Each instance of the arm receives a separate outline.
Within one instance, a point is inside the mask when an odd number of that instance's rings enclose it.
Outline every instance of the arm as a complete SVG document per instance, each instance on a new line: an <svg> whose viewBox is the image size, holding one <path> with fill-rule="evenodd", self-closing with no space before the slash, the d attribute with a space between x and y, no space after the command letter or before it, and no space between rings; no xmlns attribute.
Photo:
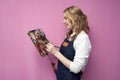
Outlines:
<svg viewBox="0 0 120 80"><path fill-rule="evenodd" d="M87 63L89 57L90 49L91 51L91 46L88 36L85 34L80 34L82 35L77 35L79 36L75 39L74 44L75 54L73 62L71 62L70 69L71 72L77 73L81 71L85 68L85 66Z"/></svg>

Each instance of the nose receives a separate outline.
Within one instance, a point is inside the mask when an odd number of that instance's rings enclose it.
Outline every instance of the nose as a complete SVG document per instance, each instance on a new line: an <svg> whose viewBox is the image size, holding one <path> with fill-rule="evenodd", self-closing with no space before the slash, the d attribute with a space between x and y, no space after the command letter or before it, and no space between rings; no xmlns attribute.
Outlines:
<svg viewBox="0 0 120 80"><path fill-rule="evenodd" d="M65 20L63 18L63 24L65 24Z"/></svg>

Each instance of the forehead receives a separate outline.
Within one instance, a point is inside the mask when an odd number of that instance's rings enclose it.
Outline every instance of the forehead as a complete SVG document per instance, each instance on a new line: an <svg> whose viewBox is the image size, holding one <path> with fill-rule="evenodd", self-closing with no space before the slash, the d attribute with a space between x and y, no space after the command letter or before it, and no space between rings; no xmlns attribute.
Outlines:
<svg viewBox="0 0 120 80"><path fill-rule="evenodd" d="M64 12L63 16L65 17L69 17L68 16L67 12Z"/></svg>
<svg viewBox="0 0 120 80"><path fill-rule="evenodd" d="M64 11L63 15L66 16L66 13Z"/></svg>
<svg viewBox="0 0 120 80"><path fill-rule="evenodd" d="M66 18L67 18L66 14L64 12L63 17Z"/></svg>

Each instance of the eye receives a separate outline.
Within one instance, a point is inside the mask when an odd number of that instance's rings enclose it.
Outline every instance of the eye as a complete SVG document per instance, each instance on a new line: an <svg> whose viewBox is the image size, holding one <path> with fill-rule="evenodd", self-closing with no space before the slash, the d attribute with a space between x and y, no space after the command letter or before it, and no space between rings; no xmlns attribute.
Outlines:
<svg viewBox="0 0 120 80"><path fill-rule="evenodd" d="M64 17L65 20L67 20L67 17Z"/></svg>

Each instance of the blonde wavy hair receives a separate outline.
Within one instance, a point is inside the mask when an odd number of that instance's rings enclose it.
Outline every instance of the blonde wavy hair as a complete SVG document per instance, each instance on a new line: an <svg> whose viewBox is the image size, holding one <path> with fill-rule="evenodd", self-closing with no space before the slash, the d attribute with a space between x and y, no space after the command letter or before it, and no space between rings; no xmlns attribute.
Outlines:
<svg viewBox="0 0 120 80"><path fill-rule="evenodd" d="M75 6L71 6L67 8L64 10L64 13L71 24L72 26L72 30L68 31L67 33L67 37L68 39L73 32L73 28L74 29L76 34L72 37L72 40L74 40L81 31L85 31L88 35L89 30L88 21L87 20L87 16L83 13L79 7Z"/></svg>

